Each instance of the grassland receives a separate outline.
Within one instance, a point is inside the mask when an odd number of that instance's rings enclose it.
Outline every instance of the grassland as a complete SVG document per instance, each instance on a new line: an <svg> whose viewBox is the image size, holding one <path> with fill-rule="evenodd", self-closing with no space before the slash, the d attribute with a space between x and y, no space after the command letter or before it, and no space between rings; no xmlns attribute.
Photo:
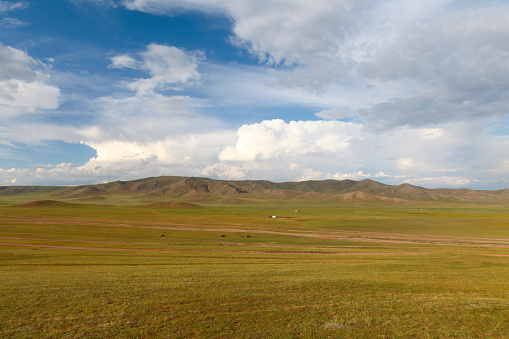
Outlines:
<svg viewBox="0 0 509 339"><path fill-rule="evenodd" d="M209 203L143 206L142 200L133 205L128 197L118 197L104 205L37 203L19 205L38 196L2 197L0 204L0 336L8 338L93 337L162 338L509 338L509 216L507 206L486 204L418 203L408 205L272 200L245 202L235 204Z"/></svg>

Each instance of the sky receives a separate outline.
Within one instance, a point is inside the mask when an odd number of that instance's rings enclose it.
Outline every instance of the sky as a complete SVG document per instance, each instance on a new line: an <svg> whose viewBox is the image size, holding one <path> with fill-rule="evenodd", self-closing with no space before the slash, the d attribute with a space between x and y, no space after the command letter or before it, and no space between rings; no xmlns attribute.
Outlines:
<svg viewBox="0 0 509 339"><path fill-rule="evenodd" d="M370 179L392 185L406 183L429 188L509 189L509 3L505 0L173 0L0 0L0 185L81 185L165 175L193 176L235 180L262 179L276 182L333 179Z"/></svg>

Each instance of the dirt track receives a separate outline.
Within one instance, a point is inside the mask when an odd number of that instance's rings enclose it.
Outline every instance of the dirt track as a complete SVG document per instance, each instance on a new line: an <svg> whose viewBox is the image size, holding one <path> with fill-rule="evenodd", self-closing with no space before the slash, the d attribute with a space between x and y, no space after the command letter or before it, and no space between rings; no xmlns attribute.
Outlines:
<svg viewBox="0 0 509 339"><path fill-rule="evenodd" d="M74 225L89 227L128 228L185 231L210 232L228 234L228 242L222 244L218 243L214 246L239 246L257 248L259 250L223 250L219 249L209 250L169 248L130 248L134 245L151 246L168 246L172 237L165 237L165 242L139 242L99 241L75 239L46 239L22 237L0 237L4 240L18 240L26 243L19 243L7 241L0 244L6 246L15 246L85 250L126 251L153 252L206 252L229 253L270 253L276 250L285 253L304 253L342 255L417 255L435 253L439 252L427 252L415 251L386 253L380 252L357 253L353 252L338 252L338 250L345 250L345 247L327 246L316 247L310 246L289 246L267 243L258 243L254 244L244 243L232 244L230 235L249 234L253 235L261 234L335 240L352 242L352 246L348 246L349 250L353 249L356 243L373 243L425 245L446 245L451 246L474 247L509 248L509 239L498 239L474 237L415 235L392 233L368 232L359 232L340 230L311 230L288 229L284 231L275 231L267 228L273 225L255 225L217 222L209 224L205 227L191 223L181 222L134 220L117 222L109 220L77 218L65 219L48 217L18 216L1 216L2 220L10 224L23 224ZM33 241L54 242L67 242L118 245L126 245L121 248L106 246L75 246L34 244Z"/></svg>
<svg viewBox="0 0 509 339"><path fill-rule="evenodd" d="M39 248L67 249L78 250L88 250L119 251L150 252L188 252L211 253L247 253L260 254L275 253L268 251L249 251L241 250L237 251L229 250L207 250L185 249L145 249L123 248L93 247L71 246L45 245L24 244L14 243L0 243L0 246L36 247ZM303 254L326 255L360 255L358 256L367 255L374 255L378 256L383 255L424 255L438 253L436 252L342 252L340 253L324 252L288 251L276 252L280 254Z"/></svg>
<svg viewBox="0 0 509 339"><path fill-rule="evenodd" d="M262 228L266 226L258 225L217 223L205 227L189 223L182 223L155 221L148 221L142 220L136 221L118 222L83 219L79 219L65 220L53 218L39 218L20 216L1 216L10 219L8 223L53 224L76 225L92 227L129 228L187 231L233 233L270 234L276 235L338 240L357 242L382 243L405 244L444 245L494 247L509 248L509 239L500 239L477 237L443 236L427 235L416 235L393 233L371 232L363 232L340 230L320 230L303 232L300 230L274 231Z"/></svg>

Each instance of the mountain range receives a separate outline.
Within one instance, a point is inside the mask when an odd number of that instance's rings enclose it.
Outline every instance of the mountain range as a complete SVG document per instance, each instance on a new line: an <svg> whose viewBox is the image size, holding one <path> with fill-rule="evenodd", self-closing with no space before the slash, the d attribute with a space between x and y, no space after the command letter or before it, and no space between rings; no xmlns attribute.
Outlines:
<svg viewBox="0 0 509 339"><path fill-rule="evenodd" d="M104 184L73 186L6 186L0 187L0 195L39 193L56 199L73 200L99 200L111 195L120 194L142 199L163 200L167 198L177 198L181 200L197 201L216 198L225 201L247 198L258 199L268 198L273 199L321 200L331 199L341 201L385 201L390 202L433 201L478 202L502 202L509 201L509 189L490 191L486 190L456 189L441 188L437 189L427 189L406 183L396 186L388 185L367 179L361 181L347 180L315 180L296 182L286 182L278 183L262 180L219 180L197 177L164 176L147 178L129 181L116 181Z"/></svg>

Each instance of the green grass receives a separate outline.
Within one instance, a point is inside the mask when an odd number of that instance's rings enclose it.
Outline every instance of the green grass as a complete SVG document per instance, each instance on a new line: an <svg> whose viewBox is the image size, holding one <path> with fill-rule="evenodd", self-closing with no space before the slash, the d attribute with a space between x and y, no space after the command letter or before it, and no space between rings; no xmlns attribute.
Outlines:
<svg viewBox="0 0 509 339"><path fill-rule="evenodd" d="M228 205L211 203L195 209L147 208L128 206L79 206L15 207L7 203L0 205L0 284L0 336L8 338L118 338L472 338L509 338L509 218L503 206L443 204L419 206L373 205L329 205L325 202L299 203L269 201L265 203ZM506 246L482 246L483 243L497 241ZM281 218L268 219L275 214Z"/></svg>

